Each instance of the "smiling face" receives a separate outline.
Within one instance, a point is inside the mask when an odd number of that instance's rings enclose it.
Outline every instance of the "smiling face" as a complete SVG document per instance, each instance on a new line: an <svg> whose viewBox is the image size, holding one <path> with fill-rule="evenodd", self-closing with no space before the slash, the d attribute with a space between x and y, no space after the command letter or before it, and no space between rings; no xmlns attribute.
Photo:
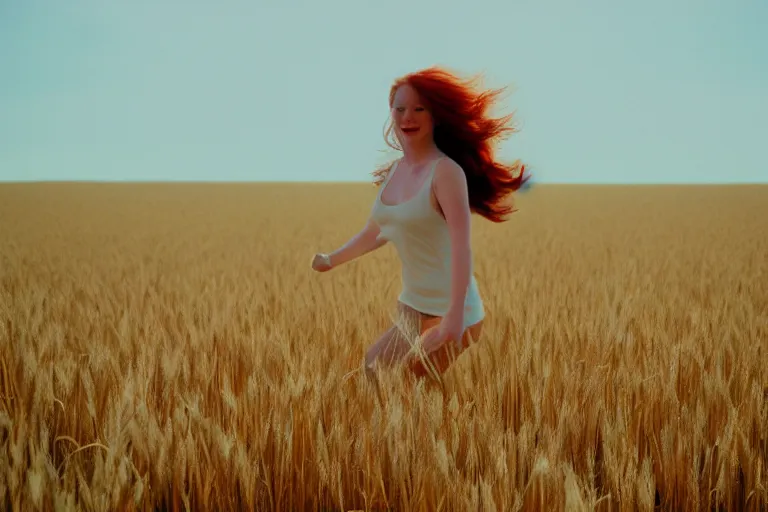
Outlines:
<svg viewBox="0 0 768 512"><path fill-rule="evenodd" d="M394 96L392 107L392 117L398 137L403 144L410 145L423 140L431 139L433 135L433 119L430 113L422 102L418 93L411 85L405 84L398 88Z"/></svg>

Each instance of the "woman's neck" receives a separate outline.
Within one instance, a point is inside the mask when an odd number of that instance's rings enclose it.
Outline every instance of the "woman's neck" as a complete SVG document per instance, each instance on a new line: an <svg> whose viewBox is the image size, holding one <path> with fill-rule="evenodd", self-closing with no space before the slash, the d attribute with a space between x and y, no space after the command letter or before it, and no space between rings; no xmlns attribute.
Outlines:
<svg viewBox="0 0 768 512"><path fill-rule="evenodd" d="M430 141L426 143L418 145L403 146L403 159L408 163L418 165L434 158L441 152L433 141Z"/></svg>

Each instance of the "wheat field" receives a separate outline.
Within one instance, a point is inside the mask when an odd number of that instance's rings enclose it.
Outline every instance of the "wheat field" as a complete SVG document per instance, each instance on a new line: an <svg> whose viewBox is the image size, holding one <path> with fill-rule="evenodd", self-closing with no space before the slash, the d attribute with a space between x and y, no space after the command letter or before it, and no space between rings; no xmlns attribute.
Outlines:
<svg viewBox="0 0 768 512"><path fill-rule="evenodd" d="M312 253L336 248L362 227L376 190L361 184L3 184L0 194L0 504L4 510L483 510L768 510L768 187L539 186L515 199L519 209L505 225L474 219L473 246L476 274L488 313L483 335L439 381L409 381L396 371L382 372L377 385L358 373L367 346L389 325L399 289L399 262L391 246L323 275L310 271Z"/></svg>

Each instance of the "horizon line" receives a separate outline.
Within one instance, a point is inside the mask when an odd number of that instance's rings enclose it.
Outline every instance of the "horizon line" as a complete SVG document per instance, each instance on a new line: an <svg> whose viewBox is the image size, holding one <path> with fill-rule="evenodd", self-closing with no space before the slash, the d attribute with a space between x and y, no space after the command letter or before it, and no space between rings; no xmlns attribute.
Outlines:
<svg viewBox="0 0 768 512"><path fill-rule="evenodd" d="M279 180L115 180L72 179L68 180L0 180L0 186L5 185L38 184L102 184L117 185L140 184L148 185L152 184L163 185L173 184L184 185L198 184L203 185L288 185L368 185L375 186L373 181L355 181L349 180L345 181ZM525 191L541 186L764 186L768 185L768 181L740 181L718 182L648 182L644 181L638 182L559 182L554 181L550 182L535 182L521 191Z"/></svg>

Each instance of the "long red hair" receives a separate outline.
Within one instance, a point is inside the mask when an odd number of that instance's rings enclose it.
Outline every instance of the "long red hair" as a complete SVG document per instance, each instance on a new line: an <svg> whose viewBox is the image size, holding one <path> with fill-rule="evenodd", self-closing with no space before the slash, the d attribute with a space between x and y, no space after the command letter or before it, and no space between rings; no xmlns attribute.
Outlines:
<svg viewBox="0 0 768 512"><path fill-rule="evenodd" d="M396 79L390 89L389 104L392 109L396 91L401 85L408 84L416 90L434 119L434 141L439 149L461 166L465 173L467 180L470 207L472 211L494 222L503 222L506 215L516 211L510 202L503 203L530 178L524 174L525 167L518 159L509 165L498 161L494 158L495 144L517 130L510 125L512 114L499 118L489 117L488 112L504 89L479 90L476 86L479 77L464 80L443 68L435 66ZM384 133L385 142L394 149L402 151L393 130L391 117ZM373 172L375 185L380 185L391 167L391 162Z"/></svg>

